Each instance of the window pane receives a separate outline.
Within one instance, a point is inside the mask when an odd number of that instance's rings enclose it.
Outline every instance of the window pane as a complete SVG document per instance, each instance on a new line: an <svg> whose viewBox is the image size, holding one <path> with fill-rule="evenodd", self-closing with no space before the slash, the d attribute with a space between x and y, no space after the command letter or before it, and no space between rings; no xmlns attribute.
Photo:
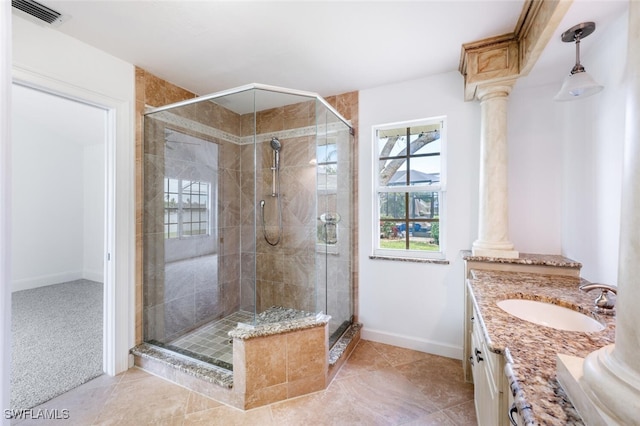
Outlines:
<svg viewBox="0 0 640 426"><path fill-rule="evenodd" d="M316 147L316 158L318 164L329 163L334 163L338 161L337 151L337 147L335 143L330 144L322 145Z"/></svg>
<svg viewBox="0 0 640 426"><path fill-rule="evenodd" d="M177 238L178 236L178 227L177 223L173 223L168 225L168 238Z"/></svg>
<svg viewBox="0 0 640 426"><path fill-rule="evenodd" d="M379 161L379 186L388 186L407 185L406 166L406 158L398 158L400 159L382 160Z"/></svg>
<svg viewBox="0 0 640 426"><path fill-rule="evenodd" d="M409 250L434 251L438 251L440 250L437 231L435 237L432 232L439 230L439 222L434 222L429 224L422 224L414 223L413 231L409 235ZM419 227L415 227L415 225L422 225Z"/></svg>
<svg viewBox="0 0 640 426"><path fill-rule="evenodd" d="M176 179L167 179L165 185L167 192L173 193L177 194L179 186L178 185L178 180Z"/></svg>
<svg viewBox="0 0 640 426"><path fill-rule="evenodd" d="M177 179L165 178L164 181L164 230L165 238L177 238L178 205L179 195L178 190L179 188Z"/></svg>
<svg viewBox="0 0 640 426"><path fill-rule="evenodd" d="M404 220L406 212L405 197L405 193L379 193L380 219L395 219Z"/></svg>
<svg viewBox="0 0 640 426"><path fill-rule="evenodd" d="M410 184L413 185L419 184L426 185L432 185L440 183L440 156L411 158L411 165Z"/></svg>
<svg viewBox="0 0 640 426"><path fill-rule="evenodd" d="M418 192L409 194L409 218L433 219L439 217L439 201L438 192Z"/></svg>
<svg viewBox="0 0 640 426"><path fill-rule="evenodd" d="M435 140L427 143L418 149L414 151L414 155L427 154L432 154L436 153L439 154L441 150L441 142L440 138Z"/></svg>
<svg viewBox="0 0 640 426"><path fill-rule="evenodd" d="M401 129L383 130L378 130L378 153L379 157L406 156L406 128L399 128Z"/></svg>

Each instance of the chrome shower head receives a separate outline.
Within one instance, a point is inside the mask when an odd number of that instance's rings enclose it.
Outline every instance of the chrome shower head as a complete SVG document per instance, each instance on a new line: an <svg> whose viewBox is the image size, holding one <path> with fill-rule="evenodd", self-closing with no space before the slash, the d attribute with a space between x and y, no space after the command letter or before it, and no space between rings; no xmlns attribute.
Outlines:
<svg viewBox="0 0 640 426"><path fill-rule="evenodd" d="M277 137L273 137L270 142L271 147L273 150L277 152L280 151L281 147L281 143Z"/></svg>

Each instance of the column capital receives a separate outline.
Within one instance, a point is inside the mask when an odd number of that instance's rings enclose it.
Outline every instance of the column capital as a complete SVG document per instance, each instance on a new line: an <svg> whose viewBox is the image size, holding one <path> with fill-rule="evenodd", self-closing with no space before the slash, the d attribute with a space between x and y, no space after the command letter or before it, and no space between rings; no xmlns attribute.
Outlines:
<svg viewBox="0 0 640 426"><path fill-rule="evenodd" d="M490 85L496 83L501 84L504 80L513 81L519 74L518 54L519 48L515 34L511 33L482 40L471 43L463 44L459 69L465 80L464 96L466 101L475 99L478 95L477 91L480 85Z"/></svg>
<svg viewBox="0 0 640 426"><path fill-rule="evenodd" d="M469 101L477 98L479 85L497 83L516 79L529 73L572 3L572 0L561 1L545 0L525 0L521 14L512 33L491 37L462 45L459 71L464 77L464 100Z"/></svg>
<svg viewBox="0 0 640 426"><path fill-rule="evenodd" d="M476 98L481 101L495 97L505 97L509 96L511 92L516 81L515 79L505 79L505 80L497 82L486 84L478 84L476 87Z"/></svg>

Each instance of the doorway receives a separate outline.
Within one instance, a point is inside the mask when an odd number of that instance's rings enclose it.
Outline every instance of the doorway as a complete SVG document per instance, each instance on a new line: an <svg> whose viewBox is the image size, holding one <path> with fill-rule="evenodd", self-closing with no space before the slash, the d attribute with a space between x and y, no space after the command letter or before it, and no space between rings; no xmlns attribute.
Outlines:
<svg viewBox="0 0 640 426"><path fill-rule="evenodd" d="M102 374L104 367L104 315L107 197L106 165L108 113L106 109L30 87L14 83L12 89L13 132L12 155L12 341L12 409L30 408Z"/></svg>

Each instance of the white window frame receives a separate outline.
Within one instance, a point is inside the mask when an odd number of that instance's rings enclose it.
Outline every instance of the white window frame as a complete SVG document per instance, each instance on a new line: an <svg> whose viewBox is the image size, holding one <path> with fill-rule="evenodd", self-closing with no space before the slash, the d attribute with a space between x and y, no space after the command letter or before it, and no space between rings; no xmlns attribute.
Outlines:
<svg viewBox="0 0 640 426"><path fill-rule="evenodd" d="M372 162L373 166L373 216L372 228L373 241L372 252L374 256L398 258L404 259L408 258L427 259L445 259L446 223L446 182L447 120L446 115L428 118L377 125L372 126L372 140L374 145ZM423 125L437 124L441 122L440 145L440 183L436 185L432 184L427 185L397 186L389 186L381 187L379 181L379 173L378 169L379 159L378 138L377 134L379 130L386 130L404 127L411 127ZM382 192L391 193L438 192L439 212L438 222L439 226L439 251L414 250L406 249L388 249L380 248L380 196Z"/></svg>

